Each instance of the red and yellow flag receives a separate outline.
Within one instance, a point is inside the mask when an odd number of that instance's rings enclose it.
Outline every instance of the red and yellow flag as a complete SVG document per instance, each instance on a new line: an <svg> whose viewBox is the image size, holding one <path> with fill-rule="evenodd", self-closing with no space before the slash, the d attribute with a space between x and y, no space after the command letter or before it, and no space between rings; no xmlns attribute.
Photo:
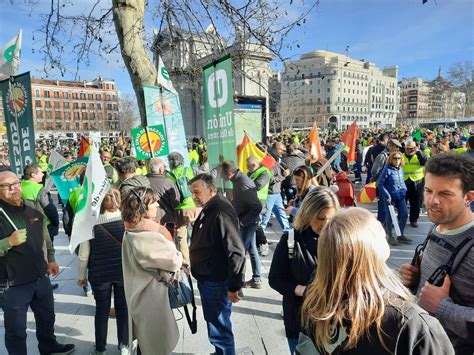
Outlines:
<svg viewBox="0 0 474 355"><path fill-rule="evenodd" d="M90 154L92 146L91 145L88 140L88 139L83 136L82 135L81 140L80 147L78 155L78 158L85 157L83 156L87 156Z"/></svg>
<svg viewBox="0 0 474 355"><path fill-rule="evenodd" d="M315 121L309 135L308 148L310 164L322 158L321 150L321 146L319 138L317 126L316 122Z"/></svg>
<svg viewBox="0 0 474 355"><path fill-rule="evenodd" d="M354 161L356 160L356 139L358 138L360 131L357 126L357 124L355 120L351 125L348 130L341 135L340 139L349 149L347 156L347 162Z"/></svg>
<svg viewBox="0 0 474 355"><path fill-rule="evenodd" d="M248 171L246 162L249 157L252 156L256 157L262 165L266 166L268 169L272 169L272 168L276 163L275 159L267 153L266 153L261 150L250 140L249 136L245 133L242 141L237 150L238 160L238 164L239 170L246 175Z"/></svg>

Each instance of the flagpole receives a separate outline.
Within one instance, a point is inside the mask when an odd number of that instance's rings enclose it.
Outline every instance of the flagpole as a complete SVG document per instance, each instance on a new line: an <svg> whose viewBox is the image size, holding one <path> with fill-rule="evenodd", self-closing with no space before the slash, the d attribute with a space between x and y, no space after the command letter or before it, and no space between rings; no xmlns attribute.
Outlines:
<svg viewBox="0 0 474 355"><path fill-rule="evenodd" d="M148 144L149 145L151 158L155 157L154 156L153 153L153 148L151 143L151 139L149 133L148 126L145 126L145 130Z"/></svg>
<svg viewBox="0 0 474 355"><path fill-rule="evenodd" d="M245 130L244 129L244 133L247 134L248 137L254 142L258 144L254 138ZM277 164L281 169L285 170L288 168L286 168L282 165L275 159L276 166ZM266 152L264 153L268 154L270 153ZM258 149L258 146L257 147Z"/></svg>

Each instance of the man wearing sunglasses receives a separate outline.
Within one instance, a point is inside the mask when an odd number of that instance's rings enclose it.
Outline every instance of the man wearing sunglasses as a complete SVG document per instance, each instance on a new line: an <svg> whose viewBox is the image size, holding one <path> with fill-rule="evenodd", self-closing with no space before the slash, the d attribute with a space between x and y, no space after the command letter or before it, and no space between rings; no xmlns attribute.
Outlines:
<svg viewBox="0 0 474 355"><path fill-rule="evenodd" d="M425 167L426 173L425 177L424 198L430 221L436 224L422 246L422 257L416 255L411 264L402 264L399 270L405 285L416 291L419 304L437 318L443 326L452 342L457 354L467 354L472 355L474 347L474 275L473 271L474 263L474 213L469 209L474 200L474 159L462 154L454 153L445 153L431 157Z"/></svg>
<svg viewBox="0 0 474 355"><path fill-rule="evenodd" d="M0 179L0 232L0 302L4 313L5 343L8 353L15 354L27 354L26 337L26 314L29 306L34 313L36 322L36 334L40 354L68 354L74 350L74 344L59 344L54 334L54 323L55 319L53 294L48 274L56 275L60 272L58 265L55 261L54 252L47 228L46 218L41 211L41 207L36 205L34 201L22 199L22 188L18 178L13 172L0 172Z"/></svg>

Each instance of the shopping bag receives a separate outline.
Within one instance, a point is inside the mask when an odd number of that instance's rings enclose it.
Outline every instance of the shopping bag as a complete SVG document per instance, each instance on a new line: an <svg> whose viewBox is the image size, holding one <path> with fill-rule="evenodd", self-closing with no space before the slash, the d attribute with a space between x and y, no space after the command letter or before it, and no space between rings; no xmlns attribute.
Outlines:
<svg viewBox="0 0 474 355"><path fill-rule="evenodd" d="M395 231L395 235L398 237L402 235L401 234L400 228L398 223L398 219L394 206L390 204L388 204L388 207L392 222Z"/></svg>

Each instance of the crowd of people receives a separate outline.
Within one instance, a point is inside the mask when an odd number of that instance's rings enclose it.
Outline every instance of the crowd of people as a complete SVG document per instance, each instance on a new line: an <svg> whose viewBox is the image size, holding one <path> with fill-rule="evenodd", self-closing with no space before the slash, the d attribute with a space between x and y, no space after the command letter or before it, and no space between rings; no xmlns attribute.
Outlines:
<svg viewBox="0 0 474 355"><path fill-rule="evenodd" d="M354 354L472 354L474 347L474 273L474 137L461 130L418 131L419 135L401 129L389 130L363 130L356 144L356 160L348 163L345 150L339 155L341 144L338 132L320 132L323 157L311 162L308 158L307 133L274 135L258 145L276 160L270 168L251 155L246 162L248 173L242 172L235 161L224 161L217 167L208 167L206 141L197 138L189 142L189 166L185 166L185 158L178 152L141 162L132 157L129 146L107 141L103 145L99 154L112 187L103 200L97 222L93 229L94 238L81 244L76 251L79 263L77 284L96 301L94 355L106 352L109 315L116 314L118 347L122 354L130 353L135 342L138 354L170 354L178 343L179 331L168 298L168 288L182 272L196 279L209 340L217 354L236 354L231 320L232 304L240 301L242 288L260 289L263 285L260 257L270 253L266 233L273 214L283 233L274 251L268 279L269 285L283 296L283 320L290 353L309 354L349 353ZM26 354L26 313L29 306L35 315L38 347L41 354L65 354L74 351L74 344L59 344L55 339L53 288L48 276L58 274L53 245L60 224L57 206L42 184L48 171L48 152L58 148L69 163L74 160L77 146L71 145L62 147L53 144L38 148L36 162L25 167L22 178L10 171L6 151L0 164L0 240L0 302L4 312L5 345L9 354ZM416 229L422 208L426 210L433 227L411 263L392 271L386 264L392 246L413 241L404 235L406 225ZM346 208L338 183L339 176L354 176L351 185L362 183L362 173L367 175L366 183L375 185L378 192L378 217L359 207ZM67 235L71 236L74 217L80 203L82 187L77 187L65 200L62 222ZM232 188L224 191L217 188L216 179L230 180ZM245 257L249 253L252 278L245 280Z"/></svg>

